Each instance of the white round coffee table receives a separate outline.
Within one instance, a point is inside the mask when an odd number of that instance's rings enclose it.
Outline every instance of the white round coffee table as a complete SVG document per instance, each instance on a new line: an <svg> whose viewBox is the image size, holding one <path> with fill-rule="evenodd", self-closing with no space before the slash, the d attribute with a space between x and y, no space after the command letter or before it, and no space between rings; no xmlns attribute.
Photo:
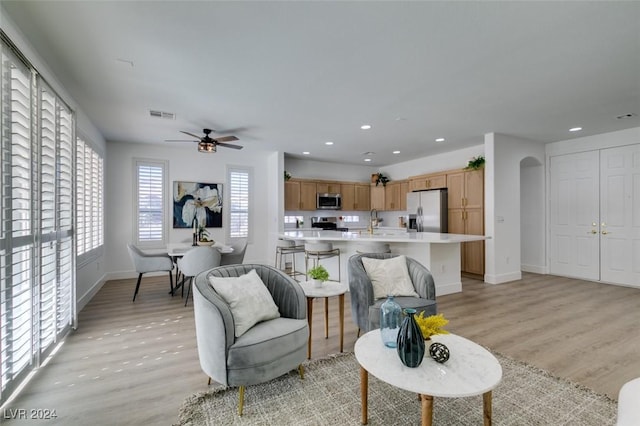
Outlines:
<svg viewBox="0 0 640 426"><path fill-rule="evenodd" d="M451 358L445 363L438 363L429 356L427 344L425 358L418 368L410 368L403 365L395 348L388 348L383 345L379 330L374 330L365 334L356 341L354 350L356 358L361 367L362 424L367 424L368 373L372 374L379 379L391 385L420 395L422 408L422 425L432 425L433 397L465 397L483 394L484 426L491 425L491 390L500 383L502 376L502 369L497 359L488 351L479 345L467 339L453 334L432 336L432 342L441 342L449 348Z"/></svg>
<svg viewBox="0 0 640 426"><path fill-rule="evenodd" d="M344 296L348 289L347 285L340 282L334 282L328 281L323 283L322 287L315 287L310 281L299 282L303 290L307 299L307 310L309 331L308 350L308 359L311 359L312 331L312 322L313 298L324 298L325 338L328 338L328 297L339 296L338 306L339 310L340 338L340 352L343 352L344 330Z"/></svg>

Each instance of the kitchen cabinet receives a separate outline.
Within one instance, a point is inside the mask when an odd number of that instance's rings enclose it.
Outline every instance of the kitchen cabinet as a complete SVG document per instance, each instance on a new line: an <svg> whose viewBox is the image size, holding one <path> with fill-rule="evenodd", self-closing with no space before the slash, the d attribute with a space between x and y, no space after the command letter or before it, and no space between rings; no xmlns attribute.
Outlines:
<svg viewBox="0 0 640 426"><path fill-rule="evenodd" d="M385 209L385 186L381 185L376 186L375 184L370 184L370 208L375 209L381 211Z"/></svg>
<svg viewBox="0 0 640 426"><path fill-rule="evenodd" d="M428 174L410 177L409 180L409 191L415 191L432 189L447 188L447 175L443 173L435 173L433 174Z"/></svg>
<svg viewBox="0 0 640 426"><path fill-rule="evenodd" d="M285 211L307 210L309 211L316 210L316 181L294 180L285 181Z"/></svg>
<svg viewBox="0 0 640 426"><path fill-rule="evenodd" d="M346 183L341 183L342 205L342 210L351 211L369 211L370 207L370 187L368 184Z"/></svg>
<svg viewBox="0 0 640 426"><path fill-rule="evenodd" d="M300 206L300 181L295 181L290 180L285 182L285 211L292 211L299 210Z"/></svg>
<svg viewBox="0 0 640 426"><path fill-rule="evenodd" d="M407 203L406 205L407 199L407 193L410 192L409 187L409 182L410 181L406 180L405 181L401 181L400 186L400 206L399 210L406 211L407 209Z"/></svg>
<svg viewBox="0 0 640 426"><path fill-rule="evenodd" d="M406 194L408 190L408 181L394 181L388 183L385 188L385 210L394 211L402 210L406 210Z"/></svg>
<svg viewBox="0 0 640 426"><path fill-rule="evenodd" d="M484 169L478 170L457 170L446 174L448 194L448 227L449 233L479 235L484 235ZM484 275L484 240L461 243L461 271L478 275Z"/></svg>
<svg viewBox="0 0 640 426"><path fill-rule="evenodd" d="M341 183L335 182L317 182L316 185L316 191L319 193L342 193Z"/></svg>

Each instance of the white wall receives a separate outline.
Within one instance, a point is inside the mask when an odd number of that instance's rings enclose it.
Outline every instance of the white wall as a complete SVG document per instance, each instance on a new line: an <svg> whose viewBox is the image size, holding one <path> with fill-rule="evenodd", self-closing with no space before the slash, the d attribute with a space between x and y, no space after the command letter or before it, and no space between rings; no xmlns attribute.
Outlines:
<svg viewBox="0 0 640 426"><path fill-rule="evenodd" d="M393 180L404 179L411 176L464 168L470 159L479 155L484 155L485 146L479 141L479 145L445 153L428 156L384 167L380 169Z"/></svg>
<svg viewBox="0 0 640 426"><path fill-rule="evenodd" d="M334 180L356 182L370 182L370 175L378 171L377 168L368 166L348 165L337 163L314 161L288 157L284 159L284 169L295 178L308 179L319 179Z"/></svg>
<svg viewBox="0 0 640 426"><path fill-rule="evenodd" d="M490 133L485 136L485 151L486 155L485 176L485 234L491 237L485 244L486 254L485 282L496 284L521 279L521 218L520 214L521 186L521 161L530 156L540 164L544 164L544 145L533 141L495 133ZM545 211L544 204L540 204L534 213L544 217ZM545 230L540 228L539 233L544 234Z"/></svg>
<svg viewBox="0 0 640 426"><path fill-rule="evenodd" d="M561 155L565 154L582 152L640 143L640 127L636 127L629 129L591 136L555 142L546 145L545 150L547 157Z"/></svg>
<svg viewBox="0 0 640 426"><path fill-rule="evenodd" d="M2 18L2 29L23 54L28 59L38 72L63 100L69 105L76 115L76 122L77 134L93 147L97 152L103 155L106 153L106 144L104 138L80 108L77 103L59 81L39 54L30 44L24 34L13 22L0 3L0 14ZM105 282L104 253L92 260L76 267L76 305L78 313Z"/></svg>
<svg viewBox="0 0 640 426"><path fill-rule="evenodd" d="M273 216L277 214L279 199L276 176L280 176L276 154L272 152L245 149L240 151L221 148L216 154L205 154L197 152L196 145L190 146L153 145L132 143L119 143L109 142L107 153L106 184L106 249L107 269L110 279L136 276L125 245L133 240L134 225L134 195L133 158L140 158L169 161L168 179L169 189L167 204L167 220L169 224L169 242L191 241L191 229L173 229L171 223L173 180L222 183L224 200L223 209L223 228L209 228L211 236L216 241L225 241L228 224L226 205L228 207L227 165L250 167L253 169L253 188L250 208L252 214L251 235L244 262L268 262L270 258L269 241L270 225L274 223Z"/></svg>

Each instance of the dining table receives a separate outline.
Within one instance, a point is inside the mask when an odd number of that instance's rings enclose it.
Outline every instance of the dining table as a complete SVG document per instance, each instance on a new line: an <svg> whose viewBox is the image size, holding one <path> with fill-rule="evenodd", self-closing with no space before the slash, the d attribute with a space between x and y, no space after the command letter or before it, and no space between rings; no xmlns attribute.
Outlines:
<svg viewBox="0 0 640 426"><path fill-rule="evenodd" d="M177 259L182 257L191 249L200 245L195 246L190 243L166 243L166 253L170 256L174 263L176 268L175 277L175 281L176 285L173 290L172 295L181 287L183 283L178 281L179 275L179 270L178 266ZM233 252L233 247L223 244L219 242L216 242L209 246L218 250L222 254L227 254Z"/></svg>

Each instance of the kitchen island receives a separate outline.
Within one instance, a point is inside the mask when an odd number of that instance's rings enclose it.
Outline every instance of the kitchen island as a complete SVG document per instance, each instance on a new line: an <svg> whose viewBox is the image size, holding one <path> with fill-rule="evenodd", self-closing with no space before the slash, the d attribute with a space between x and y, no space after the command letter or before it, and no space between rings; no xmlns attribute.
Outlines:
<svg viewBox="0 0 640 426"><path fill-rule="evenodd" d="M338 265L337 258L332 258L322 261L333 277L338 274L336 268L340 268L342 279L345 283L348 279L347 265L349 257L355 254L358 243L375 242L388 243L392 253L405 255L416 259L430 270L434 278L437 296L454 293L462 291L461 272L461 255L460 244L464 242L485 240L490 237L479 235L472 235L420 232L408 232L395 229L376 228L372 233L366 231L348 232L321 230L288 230L278 236L284 239L308 241L323 241L332 242L334 247L341 249L341 260Z"/></svg>

